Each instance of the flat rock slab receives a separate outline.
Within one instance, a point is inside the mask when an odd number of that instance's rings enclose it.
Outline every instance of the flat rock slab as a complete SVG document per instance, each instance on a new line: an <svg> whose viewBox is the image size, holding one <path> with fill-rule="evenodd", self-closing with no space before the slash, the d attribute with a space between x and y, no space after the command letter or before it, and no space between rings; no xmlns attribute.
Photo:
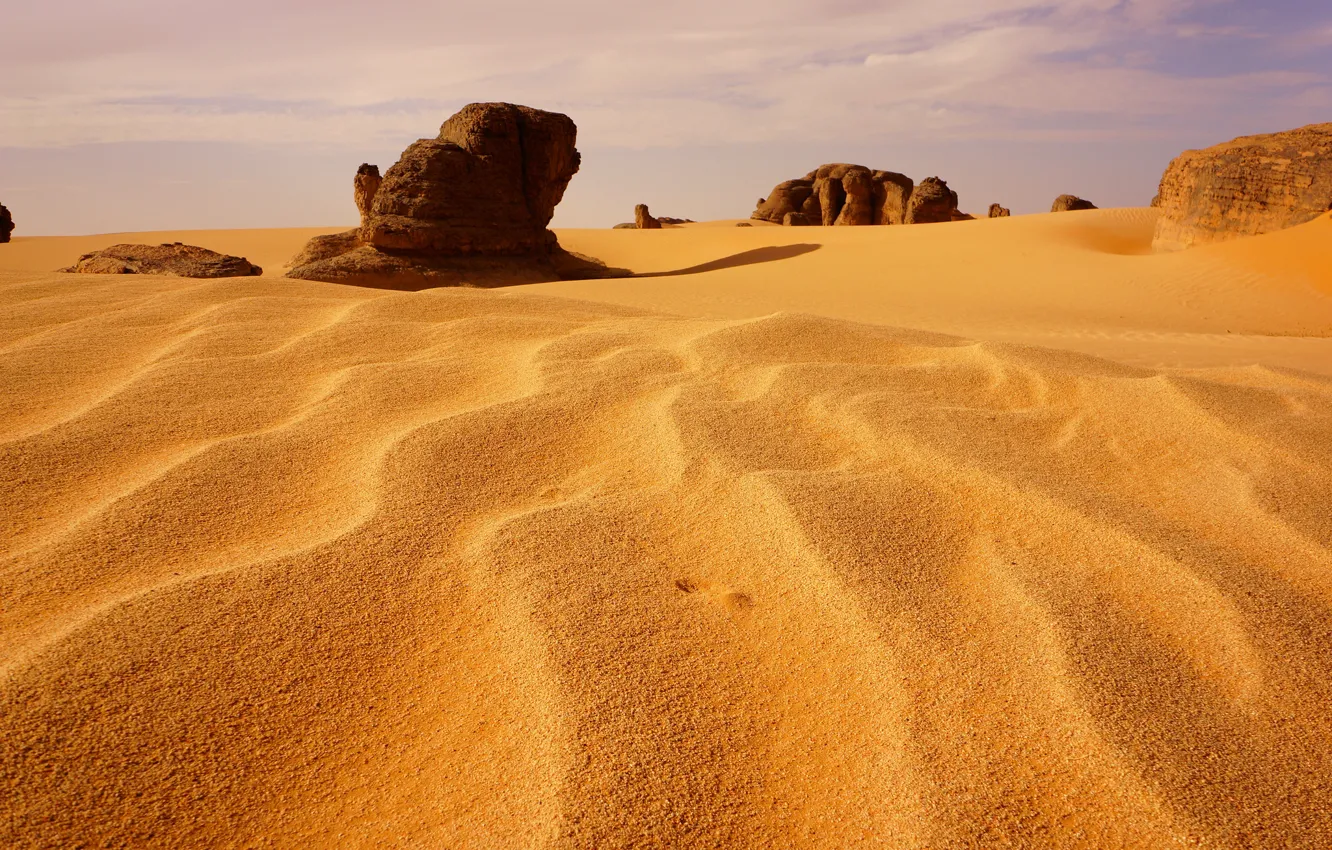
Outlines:
<svg viewBox="0 0 1332 850"><path fill-rule="evenodd" d="M73 266L59 270L68 273L105 274L135 274L207 279L218 278L258 276L262 274L262 268L251 263L245 258L222 254L200 247L175 242L155 246L128 244L121 244L83 255Z"/></svg>

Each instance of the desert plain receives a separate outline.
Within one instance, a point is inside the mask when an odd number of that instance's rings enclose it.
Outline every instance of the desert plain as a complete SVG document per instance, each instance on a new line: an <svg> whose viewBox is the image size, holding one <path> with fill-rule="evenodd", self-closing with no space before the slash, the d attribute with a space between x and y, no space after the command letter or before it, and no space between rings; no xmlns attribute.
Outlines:
<svg viewBox="0 0 1332 850"><path fill-rule="evenodd" d="M560 245L636 273L628 278L402 292L280 277L309 237L343 228L23 238L0 247L0 839L5 847L1309 847L1332 847L1332 215L1280 232L1163 255L1150 250L1158 210L1142 207L886 228L801 228L709 222L655 230L558 230ZM225 280L53 274L84 252L120 242L184 242L250 258L265 276Z"/></svg>

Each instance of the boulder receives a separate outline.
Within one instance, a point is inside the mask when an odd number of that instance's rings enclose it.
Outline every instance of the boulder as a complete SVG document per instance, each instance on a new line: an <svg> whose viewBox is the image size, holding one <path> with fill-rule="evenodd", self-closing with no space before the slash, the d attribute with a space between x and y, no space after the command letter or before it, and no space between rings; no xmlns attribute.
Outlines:
<svg viewBox="0 0 1332 850"><path fill-rule="evenodd" d="M663 216L656 219L663 225L678 225L694 223L696 221L690 219Z"/></svg>
<svg viewBox="0 0 1332 850"><path fill-rule="evenodd" d="M906 224L940 223L953 221L958 207L958 195L948 187L946 182L937 177L929 177L916 186L911 196L907 211Z"/></svg>
<svg viewBox="0 0 1332 850"><path fill-rule="evenodd" d="M0 243L8 243L15 228L10 211L2 204L0 204Z"/></svg>
<svg viewBox="0 0 1332 850"><path fill-rule="evenodd" d="M789 180L777 185L766 199L761 199L751 219L784 224L790 215L795 225L820 224L827 226L857 226L905 223L906 211L914 185L911 179L898 173L872 170L864 166L844 163L834 163L821 166L800 179Z"/></svg>
<svg viewBox="0 0 1332 850"><path fill-rule="evenodd" d="M646 204L638 204L635 208L635 224L636 228L641 230L650 229L662 229L662 223L651 215L649 208Z"/></svg>
<svg viewBox="0 0 1332 850"><path fill-rule="evenodd" d="M1011 211L1007 208L1002 207L1000 204L996 203L990 206L988 216L990 218L994 218L1011 217Z"/></svg>
<svg viewBox="0 0 1332 850"><path fill-rule="evenodd" d="M638 225L634 222L627 222L625 223L621 223L614 225L612 229L637 229Z"/></svg>
<svg viewBox="0 0 1332 850"><path fill-rule="evenodd" d="M1160 210L1154 241L1156 251L1169 251L1281 230L1310 221L1332 209L1332 122L1279 133L1244 137L1208 149L1187 151L1172 162L1161 179L1158 205Z"/></svg>
<svg viewBox="0 0 1332 850"><path fill-rule="evenodd" d="M107 274L133 274L212 279L262 275L262 269L248 262L245 258L221 254L207 249L176 242L156 246L128 244L118 244L102 250L83 255L73 266L59 270L68 273Z"/></svg>
<svg viewBox="0 0 1332 850"><path fill-rule="evenodd" d="M1074 195L1065 194L1058 197L1053 204L1051 211L1053 213L1089 210L1094 210L1099 208L1092 203Z"/></svg>
<svg viewBox="0 0 1332 850"><path fill-rule="evenodd" d="M287 277L393 288L419 288L450 285L497 285L616 274L599 263L564 252L547 225L580 163L574 121L564 115L507 103L470 104L443 123L437 138L419 140L408 147L375 187L375 167L362 165L355 180L355 197L364 217L360 228L352 233L316 238L294 261Z"/></svg>
<svg viewBox="0 0 1332 850"><path fill-rule="evenodd" d="M382 183L382 179L377 165L367 164L362 164L358 169L354 179L354 197L363 225L372 208L374 199Z"/></svg>
<svg viewBox="0 0 1332 850"><path fill-rule="evenodd" d="M735 226L738 227L752 228L754 225L746 220L742 222L737 222Z"/></svg>
<svg viewBox="0 0 1332 850"><path fill-rule="evenodd" d="M876 171L873 173L874 199L874 218L872 223L876 225L896 225L905 224L910 200L915 187L912 179L896 172Z"/></svg>

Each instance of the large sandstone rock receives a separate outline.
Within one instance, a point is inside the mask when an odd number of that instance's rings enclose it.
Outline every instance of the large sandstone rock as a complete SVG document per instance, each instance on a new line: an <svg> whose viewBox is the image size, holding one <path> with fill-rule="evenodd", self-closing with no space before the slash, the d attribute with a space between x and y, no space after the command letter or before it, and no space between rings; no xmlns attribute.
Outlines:
<svg viewBox="0 0 1332 850"><path fill-rule="evenodd" d="M2 204L0 204L0 243L8 243L15 228L10 211Z"/></svg>
<svg viewBox="0 0 1332 850"><path fill-rule="evenodd" d="M1010 217L1011 213L1010 209L1002 207L1000 204L996 203L990 206L988 216L990 218L995 218Z"/></svg>
<svg viewBox="0 0 1332 850"><path fill-rule="evenodd" d="M1311 221L1332 208L1332 123L1323 123L1281 133L1244 137L1204 150L1187 151L1172 162L1161 180L1159 198L1160 214L1153 244L1158 251L1170 251L1284 229Z"/></svg>
<svg viewBox="0 0 1332 850"><path fill-rule="evenodd" d="M906 224L940 223L953 221L958 211L958 194L949 188L946 182L937 177L929 177L916 186L911 195L906 217Z"/></svg>
<svg viewBox="0 0 1332 850"><path fill-rule="evenodd" d="M574 122L564 115L506 103L469 104L443 124L437 137L412 143L375 186L376 168L362 165L355 182L355 196L364 218L358 231L316 238L293 262L288 277L404 289L451 285L495 285L611 275L604 265L563 252L548 225L580 163Z"/></svg>
<svg viewBox="0 0 1332 850"><path fill-rule="evenodd" d="M761 199L750 219L800 226L812 224L831 226L857 226L905 223L906 211L914 185L911 179L895 172L877 171L858 165L842 163L824 165L800 179L786 181L777 185L766 199Z"/></svg>
<svg viewBox="0 0 1332 850"><path fill-rule="evenodd" d="M245 258L221 254L204 248L178 243L169 243L156 246L128 244L115 245L100 251L84 254L73 266L60 270L67 273L155 275L205 279L252 276L262 275L262 269L248 262Z"/></svg>
<svg viewBox="0 0 1332 850"><path fill-rule="evenodd" d="M662 223L651 215L649 208L646 204L638 204L635 208L635 227L640 230L651 229L662 229Z"/></svg>
<svg viewBox="0 0 1332 850"><path fill-rule="evenodd" d="M371 211L374 199L382 183L382 179L378 166L370 164L362 164L358 169L354 179L354 197L363 225Z"/></svg>
<svg viewBox="0 0 1332 850"><path fill-rule="evenodd" d="M1097 205L1074 195L1066 194L1058 197L1052 205L1051 213L1075 211L1092 210L1098 209Z"/></svg>

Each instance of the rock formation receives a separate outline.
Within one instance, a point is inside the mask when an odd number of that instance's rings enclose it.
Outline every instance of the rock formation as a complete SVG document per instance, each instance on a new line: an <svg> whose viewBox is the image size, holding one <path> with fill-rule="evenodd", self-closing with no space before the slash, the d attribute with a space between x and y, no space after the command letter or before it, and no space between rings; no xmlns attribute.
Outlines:
<svg viewBox="0 0 1332 850"><path fill-rule="evenodd" d="M564 252L547 226L580 162L574 122L564 115L506 103L469 104L445 122L436 138L419 140L408 147L375 188L373 167L361 166L355 182L355 195L364 217L359 230L315 239L294 261L288 277L410 289L449 285L490 285L607 275L605 267Z"/></svg>
<svg viewBox="0 0 1332 850"><path fill-rule="evenodd" d="M953 221L958 209L958 194L949 188L946 182L937 177L929 177L922 181L912 193L907 211L905 224L937 223Z"/></svg>
<svg viewBox="0 0 1332 850"><path fill-rule="evenodd" d="M1099 209L1092 203L1074 195L1065 194L1058 197L1052 206L1051 213Z"/></svg>
<svg viewBox="0 0 1332 850"><path fill-rule="evenodd" d="M374 199L382 183L382 179L377 165L363 164L358 168L354 181L354 198L361 217L362 224L364 224L371 211Z"/></svg>
<svg viewBox="0 0 1332 850"><path fill-rule="evenodd" d="M846 226L897 224L905 223L907 209L914 185L911 179L895 172L875 171L860 165L836 163L822 166L800 179L786 181L777 185L766 199L761 199L751 219L796 226L816 224Z"/></svg>
<svg viewBox="0 0 1332 850"><path fill-rule="evenodd" d="M649 208L646 204L638 204L635 208L635 227L640 230L655 229L662 229L662 223L651 215Z"/></svg>
<svg viewBox="0 0 1332 850"><path fill-rule="evenodd" d="M1000 204L996 203L990 206L988 216L990 218L994 218L1011 217L1011 211L1007 208L1002 207Z"/></svg>
<svg viewBox="0 0 1332 850"><path fill-rule="evenodd" d="M60 270L67 273L155 275L204 279L254 276L262 275L262 269L248 262L245 258L221 254L207 249L176 242L157 246L121 244L83 255L73 266Z"/></svg>
<svg viewBox="0 0 1332 850"><path fill-rule="evenodd" d="M1323 123L1281 133L1244 137L1204 150L1187 151L1172 162L1161 180L1159 196L1160 214L1153 244L1158 251L1170 251L1284 229L1310 221L1332 209L1332 123Z"/></svg>
<svg viewBox="0 0 1332 850"><path fill-rule="evenodd" d="M8 243L15 228L10 211L2 204L0 204L0 243Z"/></svg>

